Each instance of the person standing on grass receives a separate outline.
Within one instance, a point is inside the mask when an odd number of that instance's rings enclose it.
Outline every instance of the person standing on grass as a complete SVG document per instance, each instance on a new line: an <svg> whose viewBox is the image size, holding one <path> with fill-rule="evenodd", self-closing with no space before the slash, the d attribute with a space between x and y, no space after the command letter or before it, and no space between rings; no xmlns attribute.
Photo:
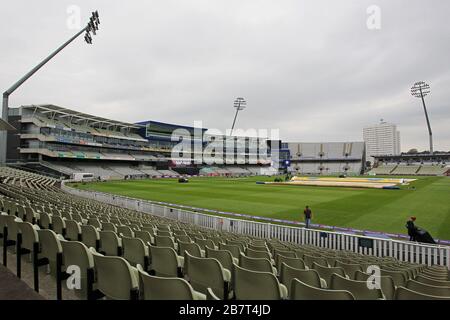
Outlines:
<svg viewBox="0 0 450 320"><path fill-rule="evenodd" d="M406 225L407 231L408 229L408 234L410 238L409 240L412 241L416 241L416 235L417 229L414 223L416 219L416 217L411 215L410 220L407 221Z"/></svg>
<svg viewBox="0 0 450 320"><path fill-rule="evenodd" d="M304 212L306 228L309 228L310 226L311 221L312 217L312 212L310 208L308 207L310 206L306 206L304 210Z"/></svg>

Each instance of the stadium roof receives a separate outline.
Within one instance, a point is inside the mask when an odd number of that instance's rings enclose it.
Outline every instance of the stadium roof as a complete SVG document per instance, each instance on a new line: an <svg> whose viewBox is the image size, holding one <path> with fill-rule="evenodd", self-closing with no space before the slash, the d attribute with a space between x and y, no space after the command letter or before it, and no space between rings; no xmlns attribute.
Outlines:
<svg viewBox="0 0 450 320"><path fill-rule="evenodd" d="M144 127L141 125L128 123L91 115L69 109L53 105L26 105L21 108L32 109L41 113L49 113L53 116L57 115L59 117L67 117L71 124L75 120L84 120L89 125L94 125L98 124L100 128L103 127L109 127L113 126L121 128L125 128L138 129Z"/></svg>

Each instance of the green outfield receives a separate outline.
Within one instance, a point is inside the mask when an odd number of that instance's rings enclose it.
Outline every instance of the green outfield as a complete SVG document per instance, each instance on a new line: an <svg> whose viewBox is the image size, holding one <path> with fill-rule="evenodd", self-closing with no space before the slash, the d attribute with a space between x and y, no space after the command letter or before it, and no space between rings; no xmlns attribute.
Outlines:
<svg viewBox="0 0 450 320"><path fill-rule="evenodd" d="M119 181L79 184L76 186L82 189L94 190L132 197L231 212L290 220L303 220L302 212L305 205L309 205L313 212L313 222L327 225L399 233L405 233L405 223L409 216L413 215L417 217L416 224L430 232L434 238L450 239L450 177L420 177L408 187L404 187L400 190L359 189L354 188L264 185L256 184L255 181L273 181L273 178L261 177L249 178L191 178L189 183L183 184L174 179Z"/></svg>

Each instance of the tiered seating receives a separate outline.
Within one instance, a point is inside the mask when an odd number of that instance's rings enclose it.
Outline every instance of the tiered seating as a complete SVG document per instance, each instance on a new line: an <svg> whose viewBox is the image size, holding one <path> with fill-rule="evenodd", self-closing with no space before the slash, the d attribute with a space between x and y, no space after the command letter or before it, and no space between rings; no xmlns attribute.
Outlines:
<svg viewBox="0 0 450 320"><path fill-rule="evenodd" d="M391 174L396 175L415 175L419 169L420 167L420 165L405 165L399 164L391 173Z"/></svg>
<svg viewBox="0 0 450 320"><path fill-rule="evenodd" d="M419 170L416 174L421 175L443 175L448 171L450 170L450 167L446 167L445 165L422 165Z"/></svg>
<svg viewBox="0 0 450 320"><path fill-rule="evenodd" d="M387 164L385 165L381 165L377 167L372 169L369 173L369 174L388 175L395 169L396 169L397 165L393 164Z"/></svg>
<svg viewBox="0 0 450 320"><path fill-rule="evenodd" d="M48 264L51 272L56 273L56 297L62 298L62 276L67 265L81 266L82 289L76 291L81 299L93 299L105 296L112 299L202 299L209 298L224 299L410 299L419 297L429 299L450 299L450 282L448 270L444 267L402 263L391 257L378 257L349 252L283 242L276 239L262 239L208 229L69 195L54 187L48 187L39 189L13 184L0 184L0 228L6 231L5 247L15 246L18 254L27 253L47 259L34 259L35 263ZM369 289L367 285L367 268L374 265L381 267L381 289ZM20 262L17 267L18 275L22 271ZM34 283L38 290L40 278Z"/></svg>

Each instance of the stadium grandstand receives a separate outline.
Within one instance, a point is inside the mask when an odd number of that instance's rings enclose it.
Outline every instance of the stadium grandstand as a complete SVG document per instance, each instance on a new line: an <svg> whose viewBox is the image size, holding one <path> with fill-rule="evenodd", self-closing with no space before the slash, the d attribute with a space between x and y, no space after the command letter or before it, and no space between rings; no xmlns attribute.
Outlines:
<svg viewBox="0 0 450 320"><path fill-rule="evenodd" d="M64 183L60 188L58 180L16 169L0 168L0 219L3 265L1 271L11 274L0 286L11 286L10 294L26 295L31 299L146 299L223 300L283 299L306 300L312 299L335 300L423 299L450 300L449 260L450 250L446 247L382 240L299 228L295 230L280 226L228 219L150 205L131 203L129 198L116 197L92 199ZM80 288L68 288L66 279L74 265L80 267L81 283ZM375 265L380 267L380 287L372 288L366 284L370 276L366 271ZM36 293L21 291L18 283L26 282Z"/></svg>
<svg viewBox="0 0 450 320"><path fill-rule="evenodd" d="M439 176L450 175L450 153L446 152L434 152L433 154L421 153L417 153L413 154L409 153L403 153L400 155L386 155L374 156L375 161L374 166L368 173L372 175L396 175Z"/></svg>
<svg viewBox="0 0 450 320"><path fill-rule="evenodd" d="M29 105L10 109L9 120L19 133L14 132L8 133L8 146L7 159L10 164L23 169L35 172L45 172L52 176L72 177L78 173L89 173L95 179L110 180L108 179L175 177L182 175L236 176L277 174L278 171L270 168L270 151L267 147L266 139L247 137L232 137L232 148L227 147L227 143L222 143L207 155L203 153L208 141L213 140L217 143L231 137L207 135L207 129L201 129L200 138L195 136L195 128L151 121L134 124L99 117L52 105ZM172 152L175 146L183 143L184 148L179 155L173 156ZM196 148L196 139L200 139L200 148ZM190 142L186 148L185 138ZM254 146L266 146L261 149Z"/></svg>
<svg viewBox="0 0 450 320"><path fill-rule="evenodd" d="M326 142L322 143L282 142L280 152L280 158L289 162L288 170L295 174L306 175L359 175L364 172L365 158L365 146L364 142Z"/></svg>

